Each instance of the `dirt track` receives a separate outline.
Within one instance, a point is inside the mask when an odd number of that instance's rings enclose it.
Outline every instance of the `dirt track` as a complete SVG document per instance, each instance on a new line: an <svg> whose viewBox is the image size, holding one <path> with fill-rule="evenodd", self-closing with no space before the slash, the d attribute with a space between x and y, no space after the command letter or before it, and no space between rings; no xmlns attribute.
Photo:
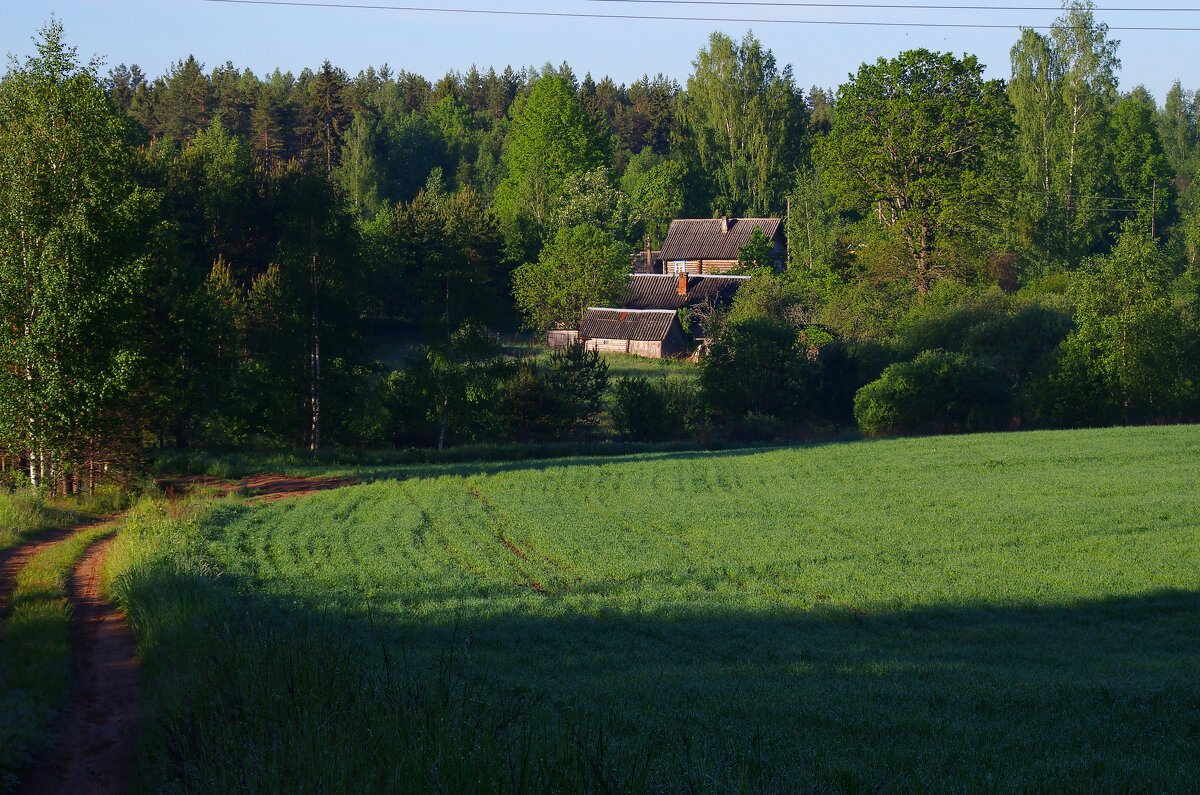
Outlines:
<svg viewBox="0 0 1200 795"><path fill-rule="evenodd" d="M5 610L14 587L17 572L22 568L34 557L55 544L88 525L81 525L47 532L16 546L0 552L0 614Z"/></svg>
<svg viewBox="0 0 1200 795"><path fill-rule="evenodd" d="M73 674L70 705L61 718L53 745L33 766L20 791L30 793L116 793L126 789L134 751L134 737L141 701L135 639L121 613L100 594L100 571L112 538L106 538L92 545L77 565L71 581Z"/></svg>
<svg viewBox="0 0 1200 795"><path fill-rule="evenodd" d="M136 732L141 708L141 691L135 639L122 612L102 596L99 576L112 539L111 535L92 544L75 567L70 584L73 675L69 705L59 719L51 746L31 764L17 790L24 793L118 793L128 788L135 749ZM248 490L260 500L276 500L349 485L354 481L328 478L291 478L275 475L259 475L237 482L205 478L181 479L162 483L169 494L204 485L226 491ZM0 554L0 613L4 610L13 589L17 572L39 553L95 523L88 523L46 533Z"/></svg>

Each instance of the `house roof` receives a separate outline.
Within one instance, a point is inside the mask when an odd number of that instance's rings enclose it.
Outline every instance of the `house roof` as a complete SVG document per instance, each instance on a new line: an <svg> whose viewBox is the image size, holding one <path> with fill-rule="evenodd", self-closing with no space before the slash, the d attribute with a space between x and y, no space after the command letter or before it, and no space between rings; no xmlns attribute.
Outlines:
<svg viewBox="0 0 1200 795"><path fill-rule="evenodd" d="M701 304L723 305L731 302L735 291L750 277L709 274L692 274L688 276L686 297L678 296L678 276L671 274L636 274L631 274L630 284L621 307L636 309L673 309L683 306L695 306Z"/></svg>
<svg viewBox="0 0 1200 795"><path fill-rule="evenodd" d="M672 221L660 253L661 259L665 262L684 260L737 260L739 251L750 239L755 228L760 228L766 237L774 241L782 234L782 221L777 218L728 218L728 231L723 231L724 218L711 219L681 219Z"/></svg>
<svg viewBox="0 0 1200 795"><path fill-rule="evenodd" d="M586 310L579 332L579 337L587 339L621 339L645 341L661 341L667 338L673 325L678 324L675 310L646 310L592 307Z"/></svg>

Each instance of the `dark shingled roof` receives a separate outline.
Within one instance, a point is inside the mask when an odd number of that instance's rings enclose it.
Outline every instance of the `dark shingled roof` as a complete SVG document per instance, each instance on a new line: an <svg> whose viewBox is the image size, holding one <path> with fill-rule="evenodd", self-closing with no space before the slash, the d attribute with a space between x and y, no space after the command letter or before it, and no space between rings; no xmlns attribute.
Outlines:
<svg viewBox="0 0 1200 795"><path fill-rule="evenodd" d="M695 306L700 304L723 305L730 303L735 292L750 277L740 276L691 274L688 278L686 299L678 295L678 276L671 274L635 274L631 275L630 285L621 305L626 308L641 309L674 309L684 306Z"/></svg>
<svg viewBox="0 0 1200 795"><path fill-rule="evenodd" d="M646 341L661 341L667 338L672 326L676 321L676 313L672 310L642 310L599 308L589 308L585 314L579 332L579 337L587 339L622 339Z"/></svg>
<svg viewBox="0 0 1200 795"><path fill-rule="evenodd" d="M672 221L666 239L663 244L660 255L664 263L683 260L737 260L739 251L750 239L754 228L759 227L767 238L773 240L781 233L781 218L730 218L728 232L722 232L722 218L712 219L684 219Z"/></svg>

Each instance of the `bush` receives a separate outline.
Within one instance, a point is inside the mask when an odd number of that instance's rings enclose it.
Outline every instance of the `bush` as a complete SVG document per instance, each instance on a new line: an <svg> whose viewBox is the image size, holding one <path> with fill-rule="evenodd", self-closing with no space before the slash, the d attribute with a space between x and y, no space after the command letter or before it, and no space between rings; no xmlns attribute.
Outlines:
<svg viewBox="0 0 1200 795"><path fill-rule="evenodd" d="M534 362L522 362L503 386L499 403L509 438L531 441L577 437L598 423L608 386L608 365L599 353L585 349L580 343L552 352L546 366L540 369Z"/></svg>
<svg viewBox="0 0 1200 795"><path fill-rule="evenodd" d="M652 380L641 375L619 380L614 386L613 421L618 434L639 441L657 441L682 438L691 431L700 418L700 401L697 389L690 381L682 378L671 378Z"/></svg>
<svg viewBox="0 0 1200 795"><path fill-rule="evenodd" d="M663 395L648 378L640 375L618 380L614 386L612 415L615 429L621 436L640 441L651 441L666 438L669 426L669 417Z"/></svg>
<svg viewBox="0 0 1200 795"><path fill-rule="evenodd" d="M582 426L596 424L603 407L604 397L608 387L608 365L599 352L586 349L583 344L577 342L567 347L555 350L551 354L546 373L546 385L555 398L559 406L560 431L569 435Z"/></svg>
<svg viewBox="0 0 1200 795"><path fill-rule="evenodd" d="M804 419L811 413L812 398L818 387L818 369L808 357L807 348L801 344L795 327L788 323L766 318L750 318L728 323L715 339L703 363L701 381L705 399L717 414L729 419L737 419L749 413L765 414L788 420Z"/></svg>
<svg viewBox="0 0 1200 795"><path fill-rule="evenodd" d="M855 398L855 418L862 432L873 436L915 433L944 433L990 431L1005 428L1011 420L1014 404L1013 392L1002 374L981 360L969 356L941 351L926 351L911 362L893 364L886 369L880 378L859 390Z"/></svg>

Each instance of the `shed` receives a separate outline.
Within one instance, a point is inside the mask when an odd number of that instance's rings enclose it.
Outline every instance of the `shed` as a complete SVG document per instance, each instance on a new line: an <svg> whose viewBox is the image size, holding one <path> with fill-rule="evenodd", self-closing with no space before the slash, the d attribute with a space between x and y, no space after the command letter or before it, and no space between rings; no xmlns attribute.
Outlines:
<svg viewBox="0 0 1200 795"><path fill-rule="evenodd" d="M783 269L786 256L786 240L784 226L780 218L737 218L724 217L712 219L680 219L672 221L659 255L665 273L721 273L737 268L739 252L750 240L754 230L759 228L773 245L773 264L778 271Z"/></svg>
<svg viewBox="0 0 1200 795"><path fill-rule="evenodd" d="M678 354L684 350L685 338L674 309L630 309L593 307L586 310L579 332L579 338L588 349L604 352L626 353L651 358L663 358Z"/></svg>

